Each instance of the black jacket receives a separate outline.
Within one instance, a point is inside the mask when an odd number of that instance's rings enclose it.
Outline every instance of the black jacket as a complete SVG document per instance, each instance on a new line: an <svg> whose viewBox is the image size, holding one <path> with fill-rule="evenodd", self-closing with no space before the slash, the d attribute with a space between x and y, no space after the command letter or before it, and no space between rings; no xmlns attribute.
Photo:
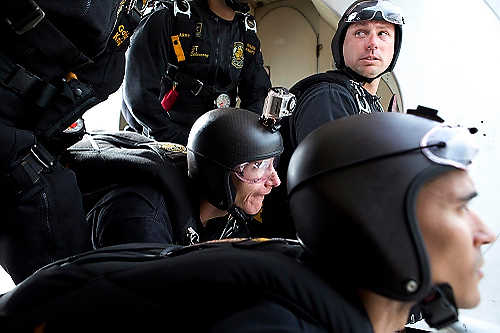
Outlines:
<svg viewBox="0 0 500 333"><path fill-rule="evenodd" d="M300 81L291 88L291 91L300 95L298 101L296 109L289 121L289 127L290 131L289 135L285 140L289 140L291 148L293 151L301 141L311 132L325 123L332 120L361 113L382 112L383 110L379 101L379 97L372 95L358 83L351 79L345 74L339 71L329 71L322 74L317 74Z"/></svg>
<svg viewBox="0 0 500 333"><path fill-rule="evenodd" d="M186 144L190 129L195 120L204 113L215 108L214 101L219 92L227 92L231 97L231 105L235 106L236 90L241 101L240 106L260 114L266 94L270 86L270 80L264 69L259 40L254 32L245 29L245 15L237 13L233 22L226 21L215 15L208 7L206 0L190 1L192 15L189 20L186 15L178 14L174 18L172 5L157 10L142 20L133 38L128 52L123 93L122 113L130 126L140 133L145 134L159 141L166 141ZM201 81L207 86L213 86L217 92L208 96L194 95L188 87L178 86L179 95L171 110L167 113L160 103L165 93L172 89L172 80L165 75L168 63L178 66L181 72ZM181 46L186 60L178 62L172 43L171 36L179 36Z"/></svg>
<svg viewBox="0 0 500 333"><path fill-rule="evenodd" d="M98 204L104 204L108 199L109 193L114 193L114 198L122 195L121 190L136 185L136 193L140 194L143 189L142 184L150 184L159 191L168 207L165 213L165 223L169 224L169 235L156 235L154 241L165 239L173 239L173 243L187 245L192 243L192 237L198 238L199 229L201 225L199 218L199 198L197 190L187 175L187 163L185 146L165 143L161 144L136 133L124 131L111 133L102 133L86 137L68 149L63 159L65 164L70 166L75 173L84 197L85 210L91 215L94 209L94 204L99 200ZM92 225L92 234L94 245L100 243L95 241L101 238L102 226ZM135 214L133 209L125 207L120 215L116 215L116 219L124 219L131 214ZM158 225L156 230L151 232L163 233L168 231L163 226ZM137 237L133 241L151 242L153 239ZM89 221L99 220L88 216ZM119 225L114 227L123 232ZM145 223L143 228L149 227ZM142 229L139 225L136 230Z"/></svg>
<svg viewBox="0 0 500 333"><path fill-rule="evenodd" d="M361 84L356 82L344 72L336 70L313 75L305 78L296 83L290 90L297 98L297 106L292 116L287 119L280 129L283 139L284 151L279 160L278 174L283 183L286 185L288 165L291 157L298 144L311 132L327 122L341 118L361 113L382 112L383 110L378 97L370 94ZM263 223L274 227L269 233L276 237L284 232L289 237L295 237L295 229L289 213L286 186L282 186L274 190L264 199L263 214L263 221L272 221L272 223Z"/></svg>
<svg viewBox="0 0 500 333"><path fill-rule="evenodd" d="M98 133L86 137L68 149L63 158L64 163L74 170L84 198L84 206L87 216L93 247L98 247L129 242L167 242L175 244L188 245L202 241L231 237L248 237L252 235L261 235L258 222L234 214L209 220L204 227L199 218L200 191L197 184L188 177L186 149L183 145L168 143L160 143L139 134L128 131L110 133ZM138 203L137 195L150 204L145 206ZM149 222L154 214L154 224Z"/></svg>

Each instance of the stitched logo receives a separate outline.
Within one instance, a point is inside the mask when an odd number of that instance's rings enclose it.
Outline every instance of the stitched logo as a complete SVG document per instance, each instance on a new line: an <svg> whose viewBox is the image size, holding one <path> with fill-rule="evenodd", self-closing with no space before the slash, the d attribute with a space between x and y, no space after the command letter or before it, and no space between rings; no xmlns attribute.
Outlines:
<svg viewBox="0 0 500 333"><path fill-rule="evenodd" d="M243 67L244 61L244 44L241 42L234 42L233 47L232 64L235 68L240 69Z"/></svg>
<svg viewBox="0 0 500 333"><path fill-rule="evenodd" d="M200 53L199 50L199 46L197 45L193 45L190 55L192 57L203 57L207 58L210 56L206 53Z"/></svg>

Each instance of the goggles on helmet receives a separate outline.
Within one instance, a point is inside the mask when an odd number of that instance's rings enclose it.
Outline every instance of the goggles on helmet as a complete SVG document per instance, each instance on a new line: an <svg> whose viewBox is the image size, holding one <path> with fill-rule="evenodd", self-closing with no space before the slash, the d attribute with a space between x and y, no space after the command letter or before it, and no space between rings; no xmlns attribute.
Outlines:
<svg viewBox="0 0 500 333"><path fill-rule="evenodd" d="M452 127L448 125L442 125L431 128L422 138L418 147L410 148L370 157L364 160L353 161L345 164L338 165L333 168L324 170L317 175L343 168L349 167L357 164L380 160L410 153L417 151L421 151L428 159L437 164L451 166L465 170L478 152L479 148L477 144L474 140L471 133L468 129L460 127Z"/></svg>
<svg viewBox="0 0 500 333"><path fill-rule="evenodd" d="M421 146L423 154L432 161L439 164L453 166L460 169L466 169L480 149L474 140L469 130L464 128L442 125L433 128L425 134L421 141Z"/></svg>
<svg viewBox="0 0 500 333"><path fill-rule="evenodd" d="M404 24L404 19L401 13L400 8L391 3L387 1L365 1L359 3L350 10L346 20L349 23L375 19L377 12L381 14L383 20L393 24L402 25Z"/></svg>
<svg viewBox="0 0 500 333"><path fill-rule="evenodd" d="M243 163L235 167L233 170L237 178L244 182L253 184L265 182L270 179L275 171L274 166L274 157L268 159Z"/></svg>

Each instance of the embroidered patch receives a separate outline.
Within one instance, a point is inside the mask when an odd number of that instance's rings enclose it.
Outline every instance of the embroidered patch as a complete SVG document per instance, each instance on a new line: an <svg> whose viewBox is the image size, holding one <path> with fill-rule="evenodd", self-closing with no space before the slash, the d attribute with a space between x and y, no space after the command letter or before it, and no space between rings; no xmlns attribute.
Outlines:
<svg viewBox="0 0 500 333"><path fill-rule="evenodd" d="M204 53L200 53L199 50L199 46L197 45L193 45L192 49L190 53L190 56L193 57L203 57L208 58L209 56L208 54Z"/></svg>
<svg viewBox="0 0 500 333"><path fill-rule="evenodd" d="M130 35L129 31L127 30L126 29L124 25L119 25L117 31L113 37L112 37L115 42L116 42L116 46L120 46Z"/></svg>
<svg viewBox="0 0 500 333"><path fill-rule="evenodd" d="M243 67L244 61L244 44L241 42L234 42L233 47L232 64L235 68L240 69Z"/></svg>
<svg viewBox="0 0 500 333"><path fill-rule="evenodd" d="M197 24L196 22L195 32L195 36L199 38L201 37L203 27L203 23L202 22L198 22Z"/></svg>
<svg viewBox="0 0 500 333"><path fill-rule="evenodd" d="M246 46L245 50L249 53L253 55L256 51L256 47L254 45L247 43Z"/></svg>
<svg viewBox="0 0 500 333"><path fill-rule="evenodd" d="M165 151L169 152L178 153L182 153L187 154L187 148L184 146L179 144L167 142L159 142L157 143L157 147L158 147Z"/></svg>

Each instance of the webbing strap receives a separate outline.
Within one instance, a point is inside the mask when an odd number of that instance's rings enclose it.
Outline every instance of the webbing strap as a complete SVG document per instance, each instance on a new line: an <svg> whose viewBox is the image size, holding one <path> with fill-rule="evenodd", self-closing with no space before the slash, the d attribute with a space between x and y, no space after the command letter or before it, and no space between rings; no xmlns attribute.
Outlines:
<svg viewBox="0 0 500 333"><path fill-rule="evenodd" d="M18 194L29 188L38 182L42 173L50 171L54 166L55 160L49 152L42 146L36 144L31 147L29 152L19 160L9 173L9 178L15 190Z"/></svg>
<svg viewBox="0 0 500 333"><path fill-rule="evenodd" d="M27 70L21 66L12 62L9 58L0 53L0 84L4 86L20 96L28 98L33 103L38 106L43 108L47 106L58 93L58 89L53 85L40 78L36 75Z"/></svg>
<svg viewBox="0 0 500 333"><path fill-rule="evenodd" d="M58 29L52 24L43 11L33 0L16 0L12 1L4 1L3 5L4 15L7 22L17 35L18 40L38 49L49 59L57 59L57 63L67 72L74 71L92 62L92 60L84 54Z"/></svg>

